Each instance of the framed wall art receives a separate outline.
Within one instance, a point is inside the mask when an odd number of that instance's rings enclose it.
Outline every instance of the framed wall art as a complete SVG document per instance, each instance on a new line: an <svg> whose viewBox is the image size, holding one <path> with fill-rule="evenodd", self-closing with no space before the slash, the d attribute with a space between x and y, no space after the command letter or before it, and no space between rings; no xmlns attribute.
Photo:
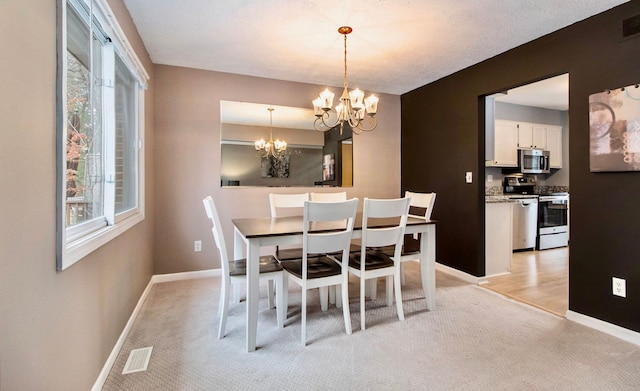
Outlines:
<svg viewBox="0 0 640 391"><path fill-rule="evenodd" d="M640 171L640 89L638 84L590 95L589 100L590 146L590 172L599 172Z"/></svg>
<svg viewBox="0 0 640 391"><path fill-rule="evenodd" d="M271 156L261 158L261 176L264 178L288 178L290 174L290 160L288 155L283 157L278 158Z"/></svg>
<svg viewBox="0 0 640 391"><path fill-rule="evenodd" d="M333 154L325 154L323 157L323 165L322 163L323 171L323 181L330 181L335 180L335 159Z"/></svg>

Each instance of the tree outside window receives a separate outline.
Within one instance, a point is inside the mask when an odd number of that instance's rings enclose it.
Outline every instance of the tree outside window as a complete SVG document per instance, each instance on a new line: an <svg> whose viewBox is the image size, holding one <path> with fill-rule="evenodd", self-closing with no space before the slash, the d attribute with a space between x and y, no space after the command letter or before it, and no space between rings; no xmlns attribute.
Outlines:
<svg viewBox="0 0 640 391"><path fill-rule="evenodd" d="M91 219L93 210L91 202L99 196L99 188L95 187L97 178L91 175L90 165L92 153L96 136L92 123L90 98L91 76L89 71L72 53L68 52L67 85L67 113L66 158L66 192L67 204L74 207L67 207L67 225L73 225Z"/></svg>

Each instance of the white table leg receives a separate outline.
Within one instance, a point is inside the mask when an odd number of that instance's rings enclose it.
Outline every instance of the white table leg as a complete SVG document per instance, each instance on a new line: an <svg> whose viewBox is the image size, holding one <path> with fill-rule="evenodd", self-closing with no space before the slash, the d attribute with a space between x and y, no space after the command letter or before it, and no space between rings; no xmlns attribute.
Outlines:
<svg viewBox="0 0 640 391"><path fill-rule="evenodd" d="M247 351L251 352L255 351L256 347L257 323L258 317L259 285L259 259L260 247L256 240L249 240L247 248L247 304L246 323L247 327L246 336L246 343Z"/></svg>
<svg viewBox="0 0 640 391"><path fill-rule="evenodd" d="M427 310L435 310L436 304L435 296L436 290L435 278L436 236L436 225L432 223L422 235L421 246L421 257L420 264L421 270L422 284L427 304Z"/></svg>
<svg viewBox="0 0 640 391"><path fill-rule="evenodd" d="M238 229L234 227L234 260L238 260L244 258L244 250L245 242L242 235L238 230Z"/></svg>

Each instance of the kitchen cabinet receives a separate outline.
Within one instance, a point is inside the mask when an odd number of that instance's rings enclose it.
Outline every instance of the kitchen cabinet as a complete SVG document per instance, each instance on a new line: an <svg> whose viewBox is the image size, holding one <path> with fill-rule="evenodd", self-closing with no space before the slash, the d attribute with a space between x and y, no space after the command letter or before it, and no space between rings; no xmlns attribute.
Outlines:
<svg viewBox="0 0 640 391"><path fill-rule="evenodd" d="M517 167L517 148L536 148L550 151L550 168L562 168L562 127L560 126L496 119L494 123L493 146L493 156L487 156L487 165L498 167ZM486 140L492 140L488 136Z"/></svg>
<svg viewBox="0 0 640 391"><path fill-rule="evenodd" d="M546 128L546 137L547 141L546 145L546 149L550 151L550 168L562 168L562 126L555 126L547 125Z"/></svg>
<svg viewBox="0 0 640 391"><path fill-rule="evenodd" d="M547 143L547 138L546 125L523 122L518 122L518 148L531 148L546 149Z"/></svg>
<svg viewBox="0 0 640 391"><path fill-rule="evenodd" d="M510 202L485 202L485 276L487 277L505 274L509 273L512 255L513 216L512 209L514 204Z"/></svg>
<svg viewBox="0 0 640 391"><path fill-rule="evenodd" d="M517 123L512 121L496 120L494 130L494 152L491 160L491 166L504 167L517 167L517 154L518 134Z"/></svg>

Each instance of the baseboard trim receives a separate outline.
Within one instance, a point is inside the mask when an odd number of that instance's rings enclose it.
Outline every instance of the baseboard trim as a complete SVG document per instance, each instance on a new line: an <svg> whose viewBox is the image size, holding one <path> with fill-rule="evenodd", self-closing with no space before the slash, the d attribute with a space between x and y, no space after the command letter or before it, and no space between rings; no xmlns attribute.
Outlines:
<svg viewBox="0 0 640 391"><path fill-rule="evenodd" d="M482 277L479 277L479 284L484 284L489 282L489 278L501 276L506 275L512 274L509 272L501 272L503 273L498 273Z"/></svg>
<svg viewBox="0 0 640 391"><path fill-rule="evenodd" d="M153 284L151 279L138 301L120 336L110 354L104 366L92 388L92 391L100 391L102 388L113 365L136 318Z"/></svg>
<svg viewBox="0 0 640 391"><path fill-rule="evenodd" d="M463 280L466 282L474 284L480 284L486 281L486 277L477 277L461 271L457 269L441 264L436 262L436 270L445 273Z"/></svg>
<svg viewBox="0 0 640 391"><path fill-rule="evenodd" d="M221 269L209 269L206 270L187 272L164 274L153 275L151 279L151 284L175 281L202 278L212 277L217 276L221 276Z"/></svg>
<svg viewBox="0 0 640 391"><path fill-rule="evenodd" d="M211 277L221 275L221 269L210 269L199 271L178 273L153 275L138 301L120 336L105 363L102 370L99 375L91 390L94 391L100 391L103 387L109 373L128 335L137 316L153 285L159 283L182 280Z"/></svg>
<svg viewBox="0 0 640 391"><path fill-rule="evenodd" d="M569 310L566 314L566 319L600 331L633 344L640 346L640 333L598 319Z"/></svg>

